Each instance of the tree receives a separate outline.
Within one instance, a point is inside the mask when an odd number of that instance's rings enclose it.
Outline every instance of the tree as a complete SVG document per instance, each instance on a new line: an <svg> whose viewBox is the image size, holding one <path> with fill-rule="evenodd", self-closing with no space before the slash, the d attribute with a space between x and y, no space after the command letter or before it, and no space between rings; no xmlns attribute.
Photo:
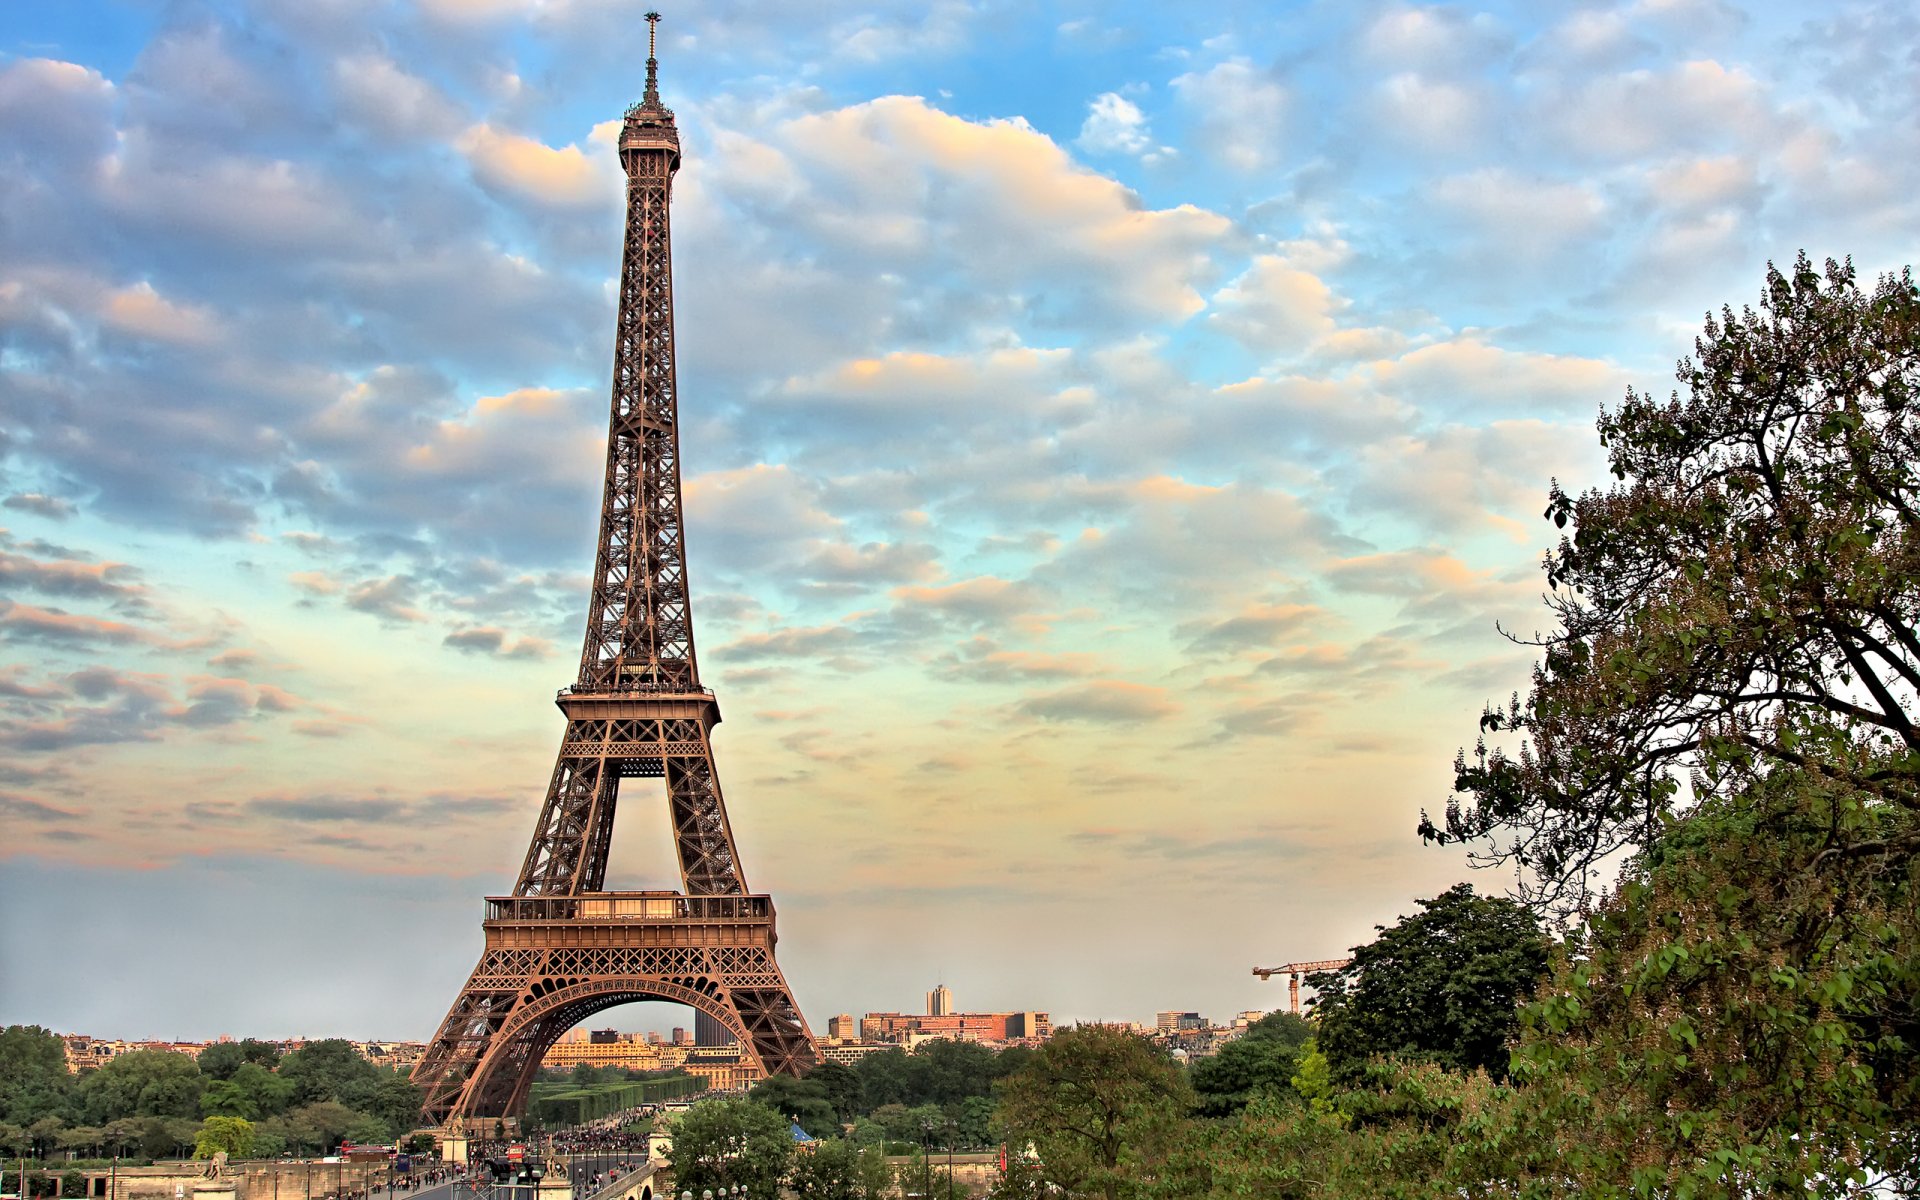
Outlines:
<svg viewBox="0 0 1920 1200"><path fill-rule="evenodd" d="M137 1050L120 1054L83 1078L79 1088L81 1105L90 1123L102 1123L127 1116L200 1117L199 1100L204 1081L192 1056L163 1050Z"/></svg>
<svg viewBox="0 0 1920 1200"><path fill-rule="evenodd" d="M1225 1117L1241 1110L1254 1096L1264 1092L1285 1096L1292 1095L1291 1080L1298 1068L1299 1048L1278 1038L1258 1037L1245 1034L1225 1045L1215 1054L1193 1062L1189 1078L1197 1099L1196 1114L1208 1117Z"/></svg>
<svg viewBox="0 0 1920 1200"><path fill-rule="evenodd" d="M817 1087L834 1111L837 1120L842 1123L850 1122L866 1111L865 1099L859 1075L851 1068L838 1062L824 1061L819 1063L808 1073L806 1080Z"/></svg>
<svg viewBox="0 0 1920 1200"><path fill-rule="evenodd" d="M839 1122L823 1087L811 1078L797 1079L790 1076L771 1076L753 1085L749 1099L773 1108L790 1121L798 1124L811 1135L824 1138L839 1133Z"/></svg>
<svg viewBox="0 0 1920 1200"><path fill-rule="evenodd" d="M244 1062L227 1078L209 1082L201 1095L202 1114L236 1116L252 1121L284 1112L292 1101L293 1085L256 1063Z"/></svg>
<svg viewBox="0 0 1920 1200"><path fill-rule="evenodd" d="M1020 1070L1000 1081L998 1117L1014 1145L1032 1144L1038 1152L1047 1181L1072 1194L1099 1194L1110 1200L1142 1194L1155 1177L1192 1102L1192 1094L1178 1066L1166 1054L1133 1033L1110 1026L1083 1025L1056 1032Z"/></svg>
<svg viewBox="0 0 1920 1200"><path fill-rule="evenodd" d="M210 1080L225 1080L231 1078L243 1065L252 1064L270 1071L276 1066L280 1058L280 1051L274 1043L249 1038L239 1042L216 1042L205 1047L197 1057L197 1064L202 1074Z"/></svg>
<svg viewBox="0 0 1920 1200"><path fill-rule="evenodd" d="M334 1101L355 1108L368 1109L380 1085L382 1072L362 1056L351 1042L341 1039L326 1039L307 1043L283 1058L278 1069L279 1076L292 1086L294 1104L309 1104L325 1101Z"/></svg>
<svg viewBox="0 0 1920 1200"><path fill-rule="evenodd" d="M795 1154L787 1182L788 1188L803 1200L880 1200L889 1194L893 1180L884 1156L878 1148L858 1147L842 1138L820 1140L804 1152Z"/></svg>
<svg viewBox="0 0 1920 1200"><path fill-rule="evenodd" d="M871 1107L870 1111L889 1104L908 1105L918 1099L911 1060L904 1050L896 1048L864 1055L856 1063L853 1069L861 1082L865 1103Z"/></svg>
<svg viewBox="0 0 1920 1200"><path fill-rule="evenodd" d="M370 1094L365 1097L360 1107L394 1130L407 1130L420 1123L424 1103L424 1098L421 1088L413 1082L407 1073L399 1070L380 1072L376 1067L377 1077Z"/></svg>
<svg viewBox="0 0 1920 1200"><path fill-rule="evenodd" d="M1790 277L1770 268L1760 307L1711 319L1677 374L1688 395L1664 401L1632 392L1598 423L1617 484L1573 497L1553 485L1546 513L1570 532L1544 562L1557 629L1545 638L1528 697L1482 714L1480 745L1455 761L1455 798L1439 823L1423 816L1420 832L1431 841L1480 843L1483 860L1520 866L1530 899L1568 915L1588 903L1596 873L1609 858L1652 844L1668 819L1709 796L1737 796L1778 768L1810 773L1852 790L1861 805L1920 811L1920 414L1920 293L1908 271L1863 292L1850 264L1827 263L1823 278L1801 254ZM1861 854L1896 861L1920 849L1920 830L1906 826L1888 843L1870 835L1833 846L1823 865ZM1518 740L1516 750L1487 746L1486 734Z"/></svg>
<svg viewBox="0 0 1920 1200"><path fill-rule="evenodd" d="M1552 982L1526 1011L1515 1063L1542 1123L1543 1160L1574 1190L1598 1196L1619 1180L1645 1193L1740 1198L1767 1190L1861 1196L1911 1192L1920 1179L1920 1149L1911 1130L1920 1099L1920 871L1912 858L1892 869L1869 854L1816 866L1832 845L1899 841L1913 818L1899 810L1861 808L1855 789L1833 778L1776 770L1754 794L1708 800L1636 860L1586 928L1575 954L1563 954Z"/></svg>
<svg viewBox="0 0 1920 1200"><path fill-rule="evenodd" d="M244 1157L252 1153L255 1141L254 1128L251 1122L241 1118L226 1116L210 1116L202 1123L195 1137L194 1157L200 1159L211 1158L215 1153L224 1152L234 1158Z"/></svg>
<svg viewBox="0 0 1920 1200"><path fill-rule="evenodd" d="M746 1100L709 1100L690 1107L674 1124L671 1163L678 1188L699 1194L710 1189L716 1192L731 1185L744 1186L753 1197L773 1197L788 1167L793 1145L788 1120L771 1107Z"/></svg>
<svg viewBox="0 0 1920 1200"><path fill-rule="evenodd" d="M11 1025L0 1031L0 1120L24 1126L49 1115L73 1116L73 1081L66 1063L64 1044L57 1035L37 1025Z"/></svg>
<svg viewBox="0 0 1920 1200"><path fill-rule="evenodd" d="M1470 884L1459 884L1434 899L1418 901L1422 911L1380 931L1374 942L1355 948L1347 968L1312 975L1319 1026L1318 1046L1337 1081L1352 1083L1370 1059L1386 1055L1429 1061L1458 1072L1483 1069L1499 1080L1508 1069L1507 1041L1517 1021L1517 1005L1541 979L1548 965L1549 943L1527 908L1504 898L1476 897Z"/></svg>

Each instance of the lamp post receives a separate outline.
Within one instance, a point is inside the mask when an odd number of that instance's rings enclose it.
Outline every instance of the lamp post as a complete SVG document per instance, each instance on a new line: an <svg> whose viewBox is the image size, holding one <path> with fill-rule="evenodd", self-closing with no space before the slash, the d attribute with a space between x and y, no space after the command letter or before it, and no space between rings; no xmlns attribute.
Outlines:
<svg viewBox="0 0 1920 1200"><path fill-rule="evenodd" d="M953 1174L953 1157L955 1136L957 1129L956 1124L949 1119L946 1129L946 1142L948 1174L947 1179L947 1186L948 1200L953 1200L954 1181Z"/></svg>

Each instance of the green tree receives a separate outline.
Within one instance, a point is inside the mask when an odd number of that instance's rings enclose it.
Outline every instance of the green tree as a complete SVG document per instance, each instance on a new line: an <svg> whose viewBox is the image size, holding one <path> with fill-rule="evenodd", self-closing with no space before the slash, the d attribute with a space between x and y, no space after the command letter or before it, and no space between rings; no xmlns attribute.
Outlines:
<svg viewBox="0 0 1920 1200"><path fill-rule="evenodd" d="M861 1082L863 1095L870 1112L888 1104L909 1105L918 1099L913 1066L905 1051L897 1048L864 1055L852 1067Z"/></svg>
<svg viewBox="0 0 1920 1200"><path fill-rule="evenodd" d="M1831 778L1777 770L1750 796L1708 799L1636 861L1590 922L1576 954L1562 955L1552 982L1527 1010L1514 1064L1535 1095L1556 1177L1584 1195L1647 1193L1733 1198L1777 1188L1807 1194L1869 1196L1892 1181L1920 1181L1920 1149L1911 1130L1920 1099L1920 869L1912 858L1893 866L1870 854L1821 862L1835 844L1899 841L1913 818L1900 810L1860 807L1856 790Z"/></svg>
<svg viewBox="0 0 1920 1200"><path fill-rule="evenodd" d="M267 1123L269 1130L286 1140L288 1144L302 1151L323 1152L337 1146L342 1139L365 1115L336 1102L322 1101L293 1108L276 1122Z"/></svg>
<svg viewBox="0 0 1920 1200"><path fill-rule="evenodd" d="M1517 1021L1517 1005L1538 983L1548 966L1549 942L1526 907L1504 898L1475 896L1470 885L1459 884L1434 899L1418 901L1422 911L1380 931L1374 942L1354 949L1349 966L1309 977L1317 991L1318 1047L1338 1081L1353 1082L1371 1058L1389 1056L1431 1061L1451 1070L1485 1069L1498 1080L1508 1071L1507 1042Z"/></svg>
<svg viewBox="0 0 1920 1200"><path fill-rule="evenodd" d="M1291 1080L1298 1068L1299 1047L1275 1037L1255 1037L1250 1032L1224 1045L1216 1054L1193 1061L1189 1076L1196 1098L1196 1114L1208 1117L1226 1117L1240 1110L1256 1095L1265 1092L1286 1096L1292 1094Z"/></svg>
<svg viewBox="0 0 1920 1200"><path fill-rule="evenodd" d="M671 1163L678 1188L699 1194L710 1189L716 1192L731 1185L744 1186L753 1197L772 1197L786 1173L793 1146L788 1119L773 1108L746 1100L709 1100L693 1105L674 1123Z"/></svg>
<svg viewBox="0 0 1920 1200"><path fill-rule="evenodd" d="M1250 1026L1242 1036L1244 1039L1271 1041L1292 1048L1300 1048L1313 1039L1313 1026L1299 1014L1283 1011L1275 1011L1266 1015Z"/></svg>
<svg viewBox="0 0 1920 1200"><path fill-rule="evenodd" d="M199 1117L199 1097L204 1081L192 1056L163 1050L139 1050L122 1053L83 1078L79 1087L81 1105L89 1122L101 1123L128 1116Z"/></svg>
<svg viewBox="0 0 1920 1200"><path fill-rule="evenodd" d="M215 1153L224 1152L233 1158L242 1158L252 1153L255 1145L255 1133L253 1124L245 1119L229 1116L209 1116L200 1126L195 1136L194 1158L211 1158Z"/></svg>
<svg viewBox="0 0 1920 1200"><path fill-rule="evenodd" d="M752 1087L749 1097L753 1101L770 1106L811 1135L822 1138L839 1134L839 1123L824 1086L810 1076L804 1080L776 1074L760 1081Z"/></svg>
<svg viewBox="0 0 1920 1200"><path fill-rule="evenodd" d="M74 1081L67 1068L63 1042L57 1035L37 1025L11 1025L0 1031L0 1120L24 1126L46 1116L76 1117L73 1100Z"/></svg>
<svg viewBox="0 0 1920 1200"><path fill-rule="evenodd" d="M201 1097L202 1114L235 1116L256 1120L284 1112L292 1102L293 1085L257 1063L244 1061L228 1078L208 1083Z"/></svg>
<svg viewBox="0 0 1920 1200"><path fill-rule="evenodd" d="M1479 844L1487 861L1518 865L1534 899L1570 912L1585 904L1597 869L1613 855L1652 844L1668 819L1707 795L1735 796L1778 767L1813 772L1856 789L1862 802L1920 811L1920 426L1920 293L1908 272L1863 292L1851 266L1828 262L1823 277L1802 254L1788 277L1770 267L1760 307L1711 319L1677 374L1687 396L1631 393L1598 423L1617 485L1572 497L1553 486L1547 514L1572 530L1544 562L1557 629L1546 637L1528 698L1483 713L1481 744L1456 761L1455 799L1440 822L1422 818L1424 837ZM1853 843L1836 851L1896 858L1920 849L1920 833L1905 828L1896 844ZM1486 734L1519 742L1488 747Z"/></svg>
<svg viewBox="0 0 1920 1200"><path fill-rule="evenodd" d="M1073 1195L1100 1195L1110 1200L1142 1194L1156 1178L1192 1104L1192 1094L1179 1067L1167 1055L1139 1036L1111 1026L1081 1025L1057 1032L1021 1069L1000 1081L998 1118L1013 1145L1034 1145L1047 1181Z"/></svg>
<svg viewBox="0 0 1920 1200"><path fill-rule="evenodd" d="M97 1126L81 1126L64 1131L57 1139L60 1149L80 1153L86 1157L92 1157L98 1154L107 1141L107 1135L103 1127Z"/></svg>
<svg viewBox="0 0 1920 1200"><path fill-rule="evenodd" d="M1325 1056L1319 1052L1316 1042L1309 1040L1300 1050L1296 1072L1289 1081L1294 1092L1316 1113L1329 1114L1334 1111L1333 1097L1334 1091L1329 1065Z"/></svg>
<svg viewBox="0 0 1920 1200"><path fill-rule="evenodd" d="M851 1068L841 1063L827 1061L818 1063L807 1076L807 1081L817 1086L833 1109L838 1122L850 1122L867 1110L864 1094L859 1075Z"/></svg>
<svg viewBox="0 0 1920 1200"><path fill-rule="evenodd" d="M397 1069L378 1073L370 1094L364 1098L362 1108L398 1132L410 1129L420 1124L424 1102L423 1092L405 1072Z"/></svg>
<svg viewBox="0 0 1920 1200"><path fill-rule="evenodd" d="M341 1039L326 1039L307 1043L283 1058L276 1073L292 1087L292 1100L297 1106L331 1100L355 1108L369 1109L380 1084L383 1072L365 1059L351 1042Z"/></svg>
<svg viewBox="0 0 1920 1200"><path fill-rule="evenodd" d="M857 1146L843 1139L834 1138L820 1141L804 1151L795 1153L787 1181L788 1189L803 1200L882 1200L890 1193L893 1180L884 1156L877 1148Z"/></svg>
<svg viewBox="0 0 1920 1200"><path fill-rule="evenodd" d="M981 1148L993 1145L996 1140L992 1124L995 1111L994 1101L986 1097L968 1097L957 1105L949 1106L946 1112L959 1148Z"/></svg>
<svg viewBox="0 0 1920 1200"><path fill-rule="evenodd" d="M225 1080L230 1078L244 1065L251 1064L269 1071L274 1069L280 1058L280 1051L276 1045L270 1042L250 1038L237 1042L220 1042L211 1044L201 1051L197 1059L197 1064L202 1074L210 1080Z"/></svg>
<svg viewBox="0 0 1920 1200"><path fill-rule="evenodd" d="M61 1117L49 1115L38 1119L26 1127L26 1133L34 1157L44 1158L55 1147L66 1128L66 1123Z"/></svg>

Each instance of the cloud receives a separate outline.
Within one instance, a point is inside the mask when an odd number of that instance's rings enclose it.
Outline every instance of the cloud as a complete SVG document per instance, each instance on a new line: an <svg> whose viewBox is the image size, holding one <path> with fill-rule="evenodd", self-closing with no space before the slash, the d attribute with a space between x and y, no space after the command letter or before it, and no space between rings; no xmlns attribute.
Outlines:
<svg viewBox="0 0 1920 1200"><path fill-rule="evenodd" d="M335 60L331 76L343 109L363 127L388 140L445 138L459 128L460 115L456 106L433 85L405 70L392 59L379 53L364 52Z"/></svg>
<svg viewBox="0 0 1920 1200"><path fill-rule="evenodd" d="M0 530L0 587L27 589L46 595L76 598L109 599L136 608L144 604L146 589L136 582L140 572L125 564L81 562L65 560L42 560L10 552L6 547L10 542Z"/></svg>
<svg viewBox="0 0 1920 1200"><path fill-rule="evenodd" d="M1429 416L1480 413L1589 414L1605 403L1613 403L1624 393L1630 378L1614 364L1585 357L1515 351L1489 344L1479 336L1470 334L1417 348L1395 359L1376 362L1366 372L1377 387Z"/></svg>
<svg viewBox="0 0 1920 1200"><path fill-rule="evenodd" d="M839 109L795 117L750 140L743 133L719 168L718 187L731 190L753 186L735 176L748 168L745 150L759 142L770 145L808 187L781 204L778 212L799 232L833 249L834 261L864 260L932 282L955 272L966 286L1014 293L1022 302L1062 318L1179 321L1204 307L1198 287L1211 272L1210 253L1232 233L1228 219L1190 204L1151 210L1126 186L1076 164L1056 143L1021 120L971 121L942 112L918 97L891 96Z"/></svg>
<svg viewBox="0 0 1920 1200"><path fill-rule="evenodd" d="M1547 263L1600 233L1610 210L1607 200L1591 183L1559 181L1520 173L1504 168L1484 168L1440 180L1432 189L1431 198L1441 214L1472 235L1488 254L1531 267Z"/></svg>
<svg viewBox="0 0 1920 1200"><path fill-rule="evenodd" d="M1278 640L1318 628L1329 620L1329 614L1318 606L1294 603L1254 603L1227 618L1188 622L1176 627L1175 634L1186 640L1188 653L1236 653L1244 650L1269 648Z"/></svg>
<svg viewBox="0 0 1920 1200"><path fill-rule="evenodd" d="M985 626L1028 621L1035 617L1040 598L1039 592L1027 583L990 576L981 576L942 585L900 587L892 592L898 612L909 614L926 613L967 624Z"/></svg>
<svg viewBox="0 0 1920 1200"><path fill-rule="evenodd" d="M78 822L86 819L87 813L54 806L29 797L0 791L0 812L12 819L41 824L64 824Z"/></svg>
<svg viewBox="0 0 1920 1200"><path fill-rule="evenodd" d="M1016 684L1096 676L1110 669L1105 659L1092 653L1080 652L1058 653L996 649L990 641L982 640L943 657L936 669L943 677L984 684Z"/></svg>
<svg viewBox="0 0 1920 1200"><path fill-rule="evenodd" d="M1117 725L1146 723L1166 718L1180 711L1178 703L1169 698L1164 688L1116 680L1100 680L1031 697L1018 703L1015 708L1020 714L1051 722L1085 722Z"/></svg>
<svg viewBox="0 0 1920 1200"><path fill-rule="evenodd" d="M596 164L576 143L556 149L534 139L497 130L485 122L470 127L455 143L483 187L541 205L563 208L603 207L618 203L617 170Z"/></svg>
<svg viewBox="0 0 1920 1200"><path fill-rule="evenodd" d="M1301 350L1332 335L1335 313L1346 306L1318 276L1300 269L1279 255L1256 256L1248 270L1215 293L1209 322L1259 355L1273 356Z"/></svg>
<svg viewBox="0 0 1920 1200"><path fill-rule="evenodd" d="M74 515L77 510L72 501L35 492L10 494L0 501L0 507L26 512L54 520L65 520Z"/></svg>
<svg viewBox="0 0 1920 1200"><path fill-rule="evenodd" d="M1082 125L1076 144L1090 153L1140 155L1154 146L1146 116L1133 102L1117 93L1107 91L1090 102L1088 115Z"/></svg>
<svg viewBox="0 0 1920 1200"><path fill-rule="evenodd" d="M206 309L174 302L161 297L150 282L143 281L115 291L106 297L101 313L102 324L123 332L157 341L178 343L189 346L205 346L214 341L220 332L217 322Z"/></svg>
<svg viewBox="0 0 1920 1200"><path fill-rule="evenodd" d="M442 644L457 650L499 658L543 660L552 656L553 650L552 644L544 639L521 637L508 646L508 634L499 628L482 626L457 630L446 635Z"/></svg>
<svg viewBox="0 0 1920 1200"><path fill-rule="evenodd" d="M718 658L725 662L750 662L771 659L818 659L830 662L844 662L841 653L858 647L860 638L852 628L841 624L807 627L785 628L762 633L747 634L719 647Z"/></svg>
<svg viewBox="0 0 1920 1200"><path fill-rule="evenodd" d="M158 640L151 632L123 622L72 613L56 608L41 608L0 598L0 636L10 641L73 645L124 645Z"/></svg>
<svg viewBox="0 0 1920 1200"><path fill-rule="evenodd" d="M1232 171L1250 174L1279 165L1291 111L1291 96L1285 87L1271 74L1242 59L1230 59L1200 72L1190 72L1174 78L1170 85L1195 124L1196 143L1202 151Z"/></svg>
<svg viewBox="0 0 1920 1200"><path fill-rule="evenodd" d="M345 595L347 607L393 622L422 622L428 619L425 614L416 608L418 583L408 576L398 574L376 579L365 579L351 586Z"/></svg>

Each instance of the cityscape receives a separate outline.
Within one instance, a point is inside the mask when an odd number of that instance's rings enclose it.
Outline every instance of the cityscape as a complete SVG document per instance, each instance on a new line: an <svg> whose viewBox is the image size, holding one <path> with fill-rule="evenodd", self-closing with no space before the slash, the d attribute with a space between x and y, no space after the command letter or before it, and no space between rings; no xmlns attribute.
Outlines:
<svg viewBox="0 0 1920 1200"><path fill-rule="evenodd" d="M1831 15L1680 0L1549 14L1518 5L1022 13L1004 35L995 4L781 13L729 0L675 20L608 0L211 0L92 13L30 0L0 31L0 916L1 1200L1047 1200L1820 1195L1865 1200L1920 1192L1920 314L1909 83L1920 87L1920 18L1860 0Z"/></svg>
<svg viewBox="0 0 1920 1200"><path fill-rule="evenodd" d="M912 1050L932 1040L961 1041L1000 1050L1009 1046L1037 1047L1050 1036L1053 1027L1046 1012L956 1013L951 991L941 983L928 993L924 1013L869 1012L860 1017L842 1013L829 1018L817 1043L821 1060L850 1066L866 1055L894 1049ZM582 1065L650 1072L681 1070L703 1079L715 1090L734 1090L752 1083L755 1076L742 1064L738 1039L718 1022L697 1011L691 1027L676 1026L664 1031L628 1032L577 1027L561 1037L540 1059L543 1070L565 1070ZM1150 1022L1103 1022L1145 1037L1182 1059L1211 1055L1268 1014L1253 1010L1235 1014L1226 1024L1216 1024L1191 1011L1162 1011ZM95 1069L130 1051L157 1050L197 1057L209 1044L234 1044L235 1038L224 1035L213 1042L141 1041L63 1034L67 1066L75 1072ZM420 1041L353 1041L353 1048L372 1065L412 1071L427 1047ZM282 1053L301 1048L305 1038L274 1041Z"/></svg>

